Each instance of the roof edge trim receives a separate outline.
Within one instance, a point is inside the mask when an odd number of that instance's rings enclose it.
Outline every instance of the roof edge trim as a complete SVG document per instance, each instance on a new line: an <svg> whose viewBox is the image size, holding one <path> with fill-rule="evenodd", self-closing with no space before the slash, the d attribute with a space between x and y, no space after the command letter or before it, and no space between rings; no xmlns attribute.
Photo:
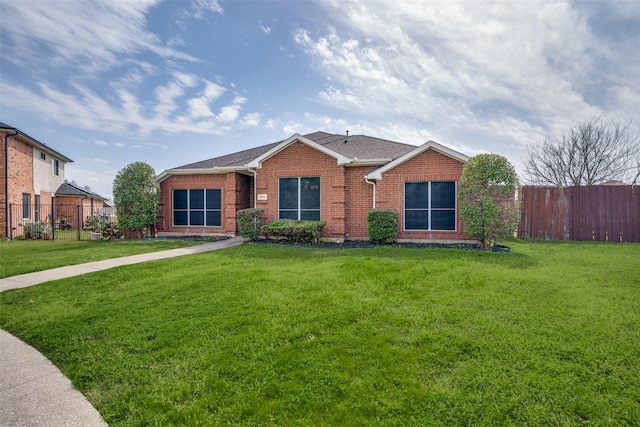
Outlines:
<svg viewBox="0 0 640 427"><path fill-rule="evenodd" d="M217 174L221 174L231 172L235 172L248 171L248 166L228 166L226 167L200 168L184 169L169 169L164 171L156 177L156 182L159 183L165 180L171 176L188 175L198 175Z"/></svg>

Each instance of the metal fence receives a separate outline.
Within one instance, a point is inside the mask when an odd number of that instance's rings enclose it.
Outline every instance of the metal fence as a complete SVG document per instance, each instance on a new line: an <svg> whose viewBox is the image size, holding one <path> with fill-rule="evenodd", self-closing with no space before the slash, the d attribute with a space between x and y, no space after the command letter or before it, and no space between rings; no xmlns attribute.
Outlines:
<svg viewBox="0 0 640 427"><path fill-rule="evenodd" d="M112 208L95 208L90 206L63 204L9 204L8 239L40 239L51 240L55 239L76 240L99 240L109 237L116 221Z"/></svg>
<svg viewBox="0 0 640 427"><path fill-rule="evenodd" d="M522 208L518 234L520 238L551 240L586 240L628 242L640 242L640 187L631 185L615 186L598 186L548 187L525 186L522 190Z"/></svg>

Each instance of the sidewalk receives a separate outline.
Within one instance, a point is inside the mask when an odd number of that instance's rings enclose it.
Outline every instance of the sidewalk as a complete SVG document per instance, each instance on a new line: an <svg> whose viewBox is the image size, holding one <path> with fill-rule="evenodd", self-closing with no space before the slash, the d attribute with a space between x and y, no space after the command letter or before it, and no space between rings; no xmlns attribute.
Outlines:
<svg viewBox="0 0 640 427"><path fill-rule="evenodd" d="M89 427L107 425L99 414L82 394L74 389L70 381L47 359L32 347L5 331L0 330L0 426L45 426L49 427L64 426L76 426ZM58 268L50 270L20 275L0 280L0 291L30 286L45 282L84 274L115 267L211 251L238 245L244 242L243 238L236 237L229 239L190 247L137 255Z"/></svg>

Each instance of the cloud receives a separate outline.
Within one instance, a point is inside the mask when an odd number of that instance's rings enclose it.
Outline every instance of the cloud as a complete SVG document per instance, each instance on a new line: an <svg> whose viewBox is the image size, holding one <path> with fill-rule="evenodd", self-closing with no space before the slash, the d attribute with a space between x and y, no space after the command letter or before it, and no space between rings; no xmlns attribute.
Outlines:
<svg viewBox="0 0 640 427"><path fill-rule="evenodd" d="M194 0L191 5L191 11L190 16L197 19L204 19L208 13L220 14L224 14L224 10L217 0Z"/></svg>
<svg viewBox="0 0 640 427"><path fill-rule="evenodd" d="M314 68L327 79L325 87L316 92L318 100L327 106L349 114L382 119L387 122L404 123L415 129L428 128L434 133L456 138L456 129L465 129L465 133L507 140L523 145L587 116L598 115L611 108L603 98L588 100L595 85L606 86L613 80L602 71L622 66L614 61L616 50L596 36L586 13L570 2L411 2L335 1L321 3L333 17L335 24L319 34L300 27L293 34L293 41L311 57ZM605 92L614 105L637 106L638 75L624 78L625 85ZM589 80L595 74L601 82Z"/></svg>
<svg viewBox="0 0 640 427"><path fill-rule="evenodd" d="M247 101L244 97L236 96L231 104L224 107L220 110L220 114L217 117L220 121L225 122L230 122L235 121L238 117L243 104Z"/></svg>
<svg viewBox="0 0 640 427"><path fill-rule="evenodd" d="M189 110L189 116L193 119L199 119L215 116L210 107L211 102L221 97L225 91L223 87L209 81L205 81L205 87L198 97L190 99L188 102Z"/></svg>
<svg viewBox="0 0 640 427"><path fill-rule="evenodd" d="M261 25L260 27L262 31L265 35L269 35L272 31L272 28L267 26Z"/></svg>
<svg viewBox="0 0 640 427"><path fill-rule="evenodd" d="M262 115L262 113L249 113L244 116L241 120L240 124L245 127L254 127L259 126L261 121Z"/></svg>
<svg viewBox="0 0 640 427"><path fill-rule="evenodd" d="M113 1L101 1L83 2L73 1L55 2L54 7L48 2L3 2L3 15L12 17L12 21L21 23L18 25L3 25L3 34L7 39L3 46L3 59L24 66L36 66L48 72L75 67L91 74L102 73L109 69L120 66L123 56L129 56L143 52L151 52L167 60L175 60L198 61L194 57L162 44L158 36L146 30L146 15L159 2L155 0L142 0L133 2ZM47 63L47 67L41 67L41 63Z"/></svg>
<svg viewBox="0 0 640 427"><path fill-rule="evenodd" d="M230 132L233 126L245 126L249 123L236 123L247 98L233 94L231 99L225 98L227 88L187 73L173 73L170 81L155 88L155 104L141 101L140 94L124 89L117 90L113 99L103 97L93 89L86 86L75 84L69 91L63 91L46 82L41 82L33 89L16 84L0 76L0 86L3 90L4 104L8 108L27 111L52 121L69 122L82 129L134 134L143 138L154 132L174 133L189 132L218 135ZM254 119L259 116L248 116Z"/></svg>
<svg viewBox="0 0 640 427"><path fill-rule="evenodd" d="M98 146L103 147L109 146L109 143L105 141L101 140L97 140L93 143Z"/></svg>

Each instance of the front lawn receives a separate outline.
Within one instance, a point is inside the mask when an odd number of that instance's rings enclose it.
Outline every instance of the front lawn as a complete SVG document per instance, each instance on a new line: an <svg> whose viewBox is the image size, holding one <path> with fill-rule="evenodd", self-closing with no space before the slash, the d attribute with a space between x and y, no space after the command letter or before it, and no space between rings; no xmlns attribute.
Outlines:
<svg viewBox="0 0 640 427"><path fill-rule="evenodd" d="M519 242L513 241L511 253L487 253L459 250L389 248L357 249L320 249L246 244L225 250L119 268L0 294L0 326L31 343L52 360L95 405L110 425L419 425L638 425L640 406L640 244Z"/></svg>
<svg viewBox="0 0 640 427"><path fill-rule="evenodd" d="M0 240L0 278L82 263L171 249L195 245L203 242L172 240L127 240L105 241L51 240Z"/></svg>

